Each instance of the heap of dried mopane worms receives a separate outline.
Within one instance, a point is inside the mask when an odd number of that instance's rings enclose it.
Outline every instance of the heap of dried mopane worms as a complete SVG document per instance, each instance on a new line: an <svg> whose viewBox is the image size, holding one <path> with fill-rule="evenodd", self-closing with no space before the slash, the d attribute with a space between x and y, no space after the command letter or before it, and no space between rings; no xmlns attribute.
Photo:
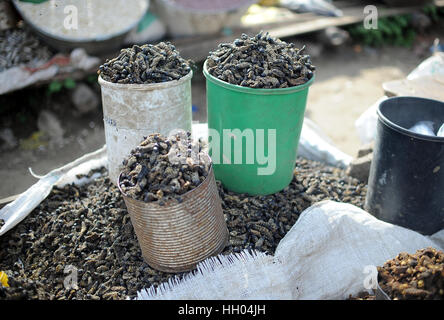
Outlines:
<svg viewBox="0 0 444 320"><path fill-rule="evenodd" d="M130 155L123 161L123 167L121 175L120 186L124 193L134 199L149 202L157 202L160 206L170 199L175 199L181 203L181 195L197 187L204 181L208 174L210 166L210 159L202 149L201 141L194 141L191 137L191 133L183 131L167 137L160 134L152 134L142 141L141 144L131 151Z"/></svg>
<svg viewBox="0 0 444 320"><path fill-rule="evenodd" d="M67 185L62 188L55 187L47 198L20 224L0 238L0 270L5 271L9 278L9 288L0 288L0 299L119 299L134 298L139 290L158 285L179 274L169 274L154 270L143 261L139 245L121 194L107 176L107 171L103 170L103 176L83 186ZM264 196L251 196L227 191L219 183L219 191L231 241L222 254L238 252L244 249L252 249L273 254L280 241L297 220L302 211L316 202L328 199L351 203L362 208L367 187L357 180L346 175L345 171L308 160L298 159L294 178L288 187L275 194ZM76 290L64 287L65 269L68 265L77 268L78 286Z"/></svg>
<svg viewBox="0 0 444 320"><path fill-rule="evenodd" d="M309 55L303 54L305 46L299 49L292 43L288 43L276 38L271 37L268 33L261 32L253 37L249 37L245 34L242 34L241 38L236 40L232 43L226 43L220 44L216 50L210 53L207 59L207 64L208 72L213 76L228 83L253 88L286 88L301 85L309 81L314 75L315 66L313 66Z"/></svg>
<svg viewBox="0 0 444 320"><path fill-rule="evenodd" d="M384 263L383 267L378 267L378 278L381 289L388 294L390 298L397 300L402 300L411 299L420 300L424 299L431 300L444 300L444 252L430 247L418 251L414 254L403 252L396 257Z"/></svg>
<svg viewBox="0 0 444 320"><path fill-rule="evenodd" d="M135 45L130 48L122 49L117 57L107 61L99 67L98 73L104 80L115 83L128 84L141 84L160 83L174 80L178 80L190 73L192 62L181 57L175 46L168 42L161 42L155 45L147 44L141 46Z"/></svg>
<svg viewBox="0 0 444 320"><path fill-rule="evenodd" d="M0 31L0 72L1 72L7 69L21 65L25 65L28 67L34 68L46 62L51 58L52 54L51 50L46 46L40 42L38 38L32 34L32 32L25 27L20 26L17 28Z"/></svg>

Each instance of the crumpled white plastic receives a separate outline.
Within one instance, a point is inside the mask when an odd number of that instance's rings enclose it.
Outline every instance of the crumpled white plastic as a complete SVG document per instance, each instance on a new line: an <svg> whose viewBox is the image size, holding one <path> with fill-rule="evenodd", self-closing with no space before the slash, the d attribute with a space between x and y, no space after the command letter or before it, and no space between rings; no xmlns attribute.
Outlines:
<svg viewBox="0 0 444 320"><path fill-rule="evenodd" d="M304 118L304 120L298 147L298 156L311 160L321 162L333 166L346 169L353 158L336 147L330 140L314 122L307 118Z"/></svg>
<svg viewBox="0 0 444 320"><path fill-rule="evenodd" d="M5 223L0 229L0 236L4 234L18 224L30 214L50 193L54 185L62 186L68 183L72 183L81 184L87 182L87 178L76 179L76 175L83 173L87 174L90 170L107 165L106 160L106 145L102 148L87 154L60 168L54 169L44 176L38 177L40 181L37 182L24 192L15 200L4 207L0 211L0 219L4 219ZM94 177L89 178L93 179Z"/></svg>
<svg viewBox="0 0 444 320"><path fill-rule="evenodd" d="M424 76L428 76L438 74L444 75L444 52L436 52L430 57L425 60L418 65L407 77L408 80L412 80Z"/></svg>
<svg viewBox="0 0 444 320"><path fill-rule="evenodd" d="M373 104L363 113L359 117L355 122L355 127L357 131L361 144L368 144L374 140L376 135L376 128L378 119L377 112L378 107L380 103L388 98L386 95L380 98Z"/></svg>
<svg viewBox="0 0 444 320"><path fill-rule="evenodd" d="M431 121L420 121L410 128L409 129L409 130L419 134L427 135L431 136L435 136L435 134L433 130L433 122Z"/></svg>
<svg viewBox="0 0 444 320"><path fill-rule="evenodd" d="M377 108L381 102L387 99L387 97L383 96L365 111L361 115L355 122L355 127L362 144L367 144L375 139L376 131L376 126L378 118L377 113ZM444 75L444 52L437 52L425 60L414 69L407 77L408 80L416 79L423 76L440 75ZM444 136L444 133L440 136Z"/></svg>
<svg viewBox="0 0 444 320"><path fill-rule="evenodd" d="M69 57L70 64L62 67L56 64L50 65L43 69L33 72L28 70L22 66L13 67L2 72L0 72L0 94L4 94L16 90L24 88L40 81L45 81L54 78L60 71L69 72L76 70L89 70L99 65L100 61L98 57L89 56L84 49L76 48L71 53ZM46 62L42 61L42 65Z"/></svg>
<svg viewBox="0 0 444 320"><path fill-rule="evenodd" d="M437 134L435 134L439 137L444 137L444 122L440 128L439 127Z"/></svg>

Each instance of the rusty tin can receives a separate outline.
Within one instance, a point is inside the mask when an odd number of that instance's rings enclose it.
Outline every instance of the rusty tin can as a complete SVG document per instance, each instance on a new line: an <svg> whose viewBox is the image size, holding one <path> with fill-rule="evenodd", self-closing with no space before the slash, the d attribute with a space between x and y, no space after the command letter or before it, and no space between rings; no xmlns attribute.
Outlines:
<svg viewBox="0 0 444 320"><path fill-rule="evenodd" d="M119 190L122 194L140 245L144 259L152 268L166 272L182 272L191 270L202 260L220 253L228 243L229 236L215 180L212 165L207 177L199 186L181 196L183 201L179 203L174 199L166 201L162 207L156 203L147 203L126 196L120 188L120 175L118 183Z"/></svg>

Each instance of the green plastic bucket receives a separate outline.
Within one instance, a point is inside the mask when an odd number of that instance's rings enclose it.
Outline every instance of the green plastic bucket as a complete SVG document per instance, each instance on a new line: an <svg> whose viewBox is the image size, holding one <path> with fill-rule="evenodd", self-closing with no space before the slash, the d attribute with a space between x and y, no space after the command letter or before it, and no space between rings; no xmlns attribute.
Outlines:
<svg viewBox="0 0 444 320"><path fill-rule="evenodd" d="M297 155L297 150L304 117L309 86L313 83L314 77L302 85L288 88L274 89L264 89L250 88L229 84L210 75L207 70L207 65L205 61L203 72L206 78L206 84L210 155L213 161L215 177L222 182L223 186L229 190L240 193L247 193L251 195L263 195L275 193L283 189L291 182Z"/></svg>

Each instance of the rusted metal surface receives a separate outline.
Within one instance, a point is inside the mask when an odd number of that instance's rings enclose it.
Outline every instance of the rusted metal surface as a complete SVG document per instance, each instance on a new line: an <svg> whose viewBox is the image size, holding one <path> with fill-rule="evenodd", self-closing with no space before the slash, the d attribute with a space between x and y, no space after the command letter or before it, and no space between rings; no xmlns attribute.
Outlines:
<svg viewBox="0 0 444 320"><path fill-rule="evenodd" d="M192 270L197 263L211 256L219 254L224 248L228 241L228 232L216 184L212 167L209 174L202 184L181 196L183 200L180 204L176 199L165 201L165 205L161 206L156 203L146 203L128 197L121 191L140 245L144 259L152 267L158 270L168 272L180 272Z"/></svg>

